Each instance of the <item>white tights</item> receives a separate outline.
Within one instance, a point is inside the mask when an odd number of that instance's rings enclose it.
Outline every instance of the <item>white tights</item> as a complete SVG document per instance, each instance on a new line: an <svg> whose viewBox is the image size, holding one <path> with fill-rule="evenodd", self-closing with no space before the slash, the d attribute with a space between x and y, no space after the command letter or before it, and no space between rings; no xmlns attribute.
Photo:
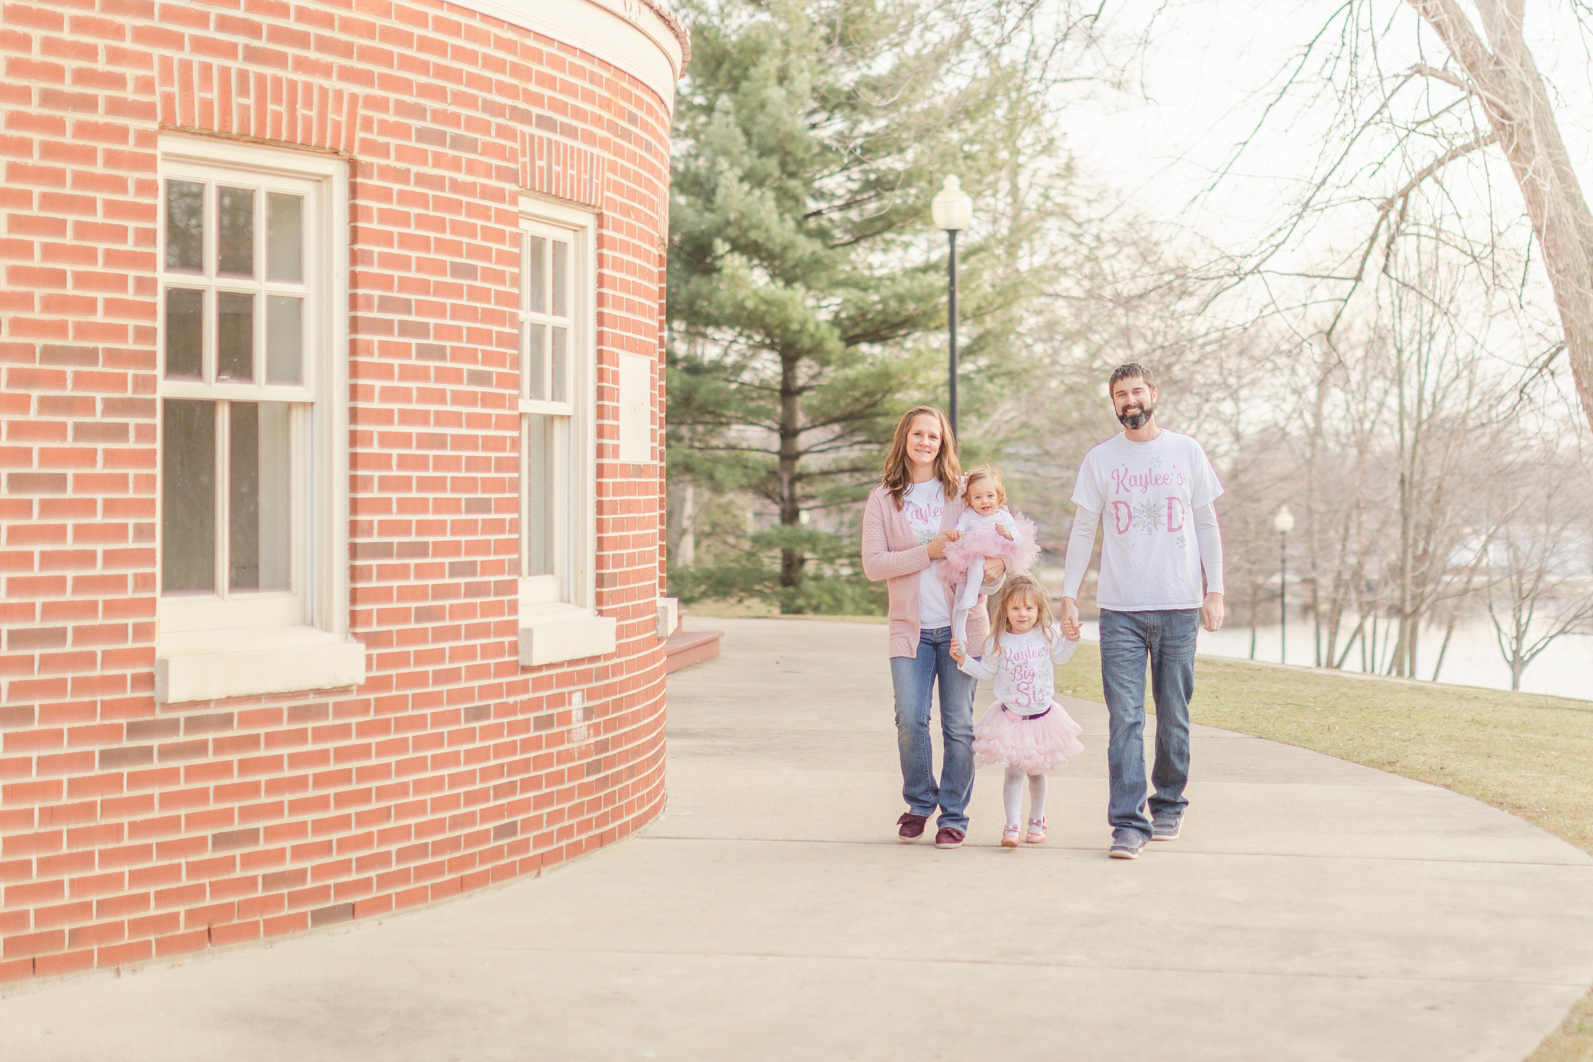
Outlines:
<svg viewBox="0 0 1593 1062"><path fill-rule="evenodd" d="M967 624L970 611L977 605L979 593L982 588L984 558L976 557L971 559L969 569L962 583L956 586L952 606L952 622L953 636L963 647L964 652L973 655L975 650L969 647L967 639Z"/></svg>
<svg viewBox="0 0 1593 1062"><path fill-rule="evenodd" d="M1009 766L1005 768L1004 801L1007 825L1016 827L1021 824L1022 798L1022 782L1026 775L1021 768ZM1043 774L1028 775L1030 794L1030 820L1043 819L1047 788L1047 776Z"/></svg>

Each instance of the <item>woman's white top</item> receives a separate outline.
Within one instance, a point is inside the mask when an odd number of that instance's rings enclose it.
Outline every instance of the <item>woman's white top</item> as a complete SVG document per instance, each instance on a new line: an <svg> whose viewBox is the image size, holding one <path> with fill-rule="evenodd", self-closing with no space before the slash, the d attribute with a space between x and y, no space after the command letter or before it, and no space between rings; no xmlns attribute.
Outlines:
<svg viewBox="0 0 1593 1062"><path fill-rule="evenodd" d="M1052 626L1049 639L1039 627L1022 634L1006 633L1001 636L998 652L994 635L987 640L981 658L966 657L960 667L964 673L981 680L992 680L995 699L1019 715L1033 715L1047 710L1054 700L1054 666L1069 661L1078 644L1064 637L1059 626Z"/></svg>
<svg viewBox="0 0 1593 1062"><path fill-rule="evenodd" d="M904 494L902 511L919 545L927 544L940 534L946 503L945 489L937 477L911 485ZM939 578L935 565L932 561L920 574L919 601L920 605L919 624L921 631L950 626L951 616L947 593Z"/></svg>
<svg viewBox="0 0 1593 1062"><path fill-rule="evenodd" d="M957 529L964 532L987 528L1004 527L1011 533L1013 541L1018 541L1021 537L1015 521L1010 512L1003 508L999 508L993 513L987 516L978 513L970 507L964 510L957 523Z"/></svg>

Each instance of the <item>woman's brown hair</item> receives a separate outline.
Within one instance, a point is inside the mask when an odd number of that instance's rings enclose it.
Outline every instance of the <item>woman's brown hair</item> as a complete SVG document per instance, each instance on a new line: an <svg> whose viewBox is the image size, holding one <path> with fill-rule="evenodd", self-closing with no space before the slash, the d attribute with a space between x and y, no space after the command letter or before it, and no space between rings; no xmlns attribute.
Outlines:
<svg viewBox="0 0 1593 1062"><path fill-rule="evenodd" d="M1007 607L1014 597L1025 596L1033 600L1037 606L1037 619L1033 629L1042 631L1048 642L1053 638L1053 617L1048 596L1039 582L1032 576L1025 573L1008 575L997 601L992 629L995 650L999 652L1001 634L1011 633L1007 616Z"/></svg>
<svg viewBox="0 0 1593 1062"><path fill-rule="evenodd" d="M909 434L913 420L920 416L936 417L940 432L941 444L935 459L934 474L942 485L948 500L956 498L961 469L956 453L955 443L943 412L935 406L919 405L905 413L898 423L885 461L882 482L889 491L898 510L903 508L905 494L912 484L911 463L907 451Z"/></svg>

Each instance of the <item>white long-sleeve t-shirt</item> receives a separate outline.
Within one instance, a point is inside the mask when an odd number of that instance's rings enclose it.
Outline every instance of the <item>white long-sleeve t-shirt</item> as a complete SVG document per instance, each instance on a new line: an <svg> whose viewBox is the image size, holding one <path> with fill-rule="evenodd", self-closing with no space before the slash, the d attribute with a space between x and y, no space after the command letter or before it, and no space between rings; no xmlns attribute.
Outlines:
<svg viewBox="0 0 1593 1062"><path fill-rule="evenodd" d="M1115 611L1140 611L1199 608L1205 592L1224 592L1221 537L1212 503L1224 491L1201 446L1191 437L1164 429L1156 439L1138 443L1121 434L1091 450L1080 467L1073 494L1076 511L1067 554L1063 596L1076 598L1090 560L1096 529L1106 520L1097 597L1098 607Z"/></svg>
<svg viewBox="0 0 1593 1062"><path fill-rule="evenodd" d="M998 509L990 515L981 515L969 506L958 519L957 530L964 532L987 528L1005 527L1015 542L1019 539L1020 533L1015 520L1011 513L1004 509Z"/></svg>
<svg viewBox="0 0 1593 1062"><path fill-rule="evenodd" d="M977 679L993 682L993 694L997 701L1019 715L1032 715L1048 710L1054 699L1054 667L1070 660L1078 643L1066 639L1058 626L1053 626L1049 633L1036 628L1022 634L1008 633L1001 635L999 650L994 635L987 640L980 657L967 656L959 667L963 672Z"/></svg>

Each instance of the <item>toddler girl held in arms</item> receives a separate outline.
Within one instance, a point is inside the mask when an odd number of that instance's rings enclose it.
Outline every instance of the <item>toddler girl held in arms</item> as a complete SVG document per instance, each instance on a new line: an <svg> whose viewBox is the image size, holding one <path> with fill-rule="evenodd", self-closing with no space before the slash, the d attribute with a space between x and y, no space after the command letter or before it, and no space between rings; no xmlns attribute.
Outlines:
<svg viewBox="0 0 1593 1062"><path fill-rule="evenodd" d="M950 651L964 673L981 680L992 680L996 700L975 726L973 748L977 764L1005 766L1004 800L1006 817L1001 846L1015 848L1019 844L1023 779L1028 778L1031 805L1026 841L1031 844L1043 843L1046 835L1045 805L1048 773L1084 750L1077 737L1083 730L1054 699L1054 667L1071 659L1078 640L1068 640L1053 622L1049 602L1040 584L1033 577L1021 574L1008 577L996 607L993 631L978 658L968 656L960 642L953 640Z"/></svg>
<svg viewBox="0 0 1593 1062"><path fill-rule="evenodd" d="M984 561L997 556L1004 562L1009 573L1025 572L1039 556L1035 523L1021 515L1015 516L1006 509L1006 496L1000 474L992 465L981 465L971 470L966 477L964 496L967 506L956 524L958 536L946 546L939 573L952 600L952 636L956 641L967 643L967 614L978 602Z"/></svg>

